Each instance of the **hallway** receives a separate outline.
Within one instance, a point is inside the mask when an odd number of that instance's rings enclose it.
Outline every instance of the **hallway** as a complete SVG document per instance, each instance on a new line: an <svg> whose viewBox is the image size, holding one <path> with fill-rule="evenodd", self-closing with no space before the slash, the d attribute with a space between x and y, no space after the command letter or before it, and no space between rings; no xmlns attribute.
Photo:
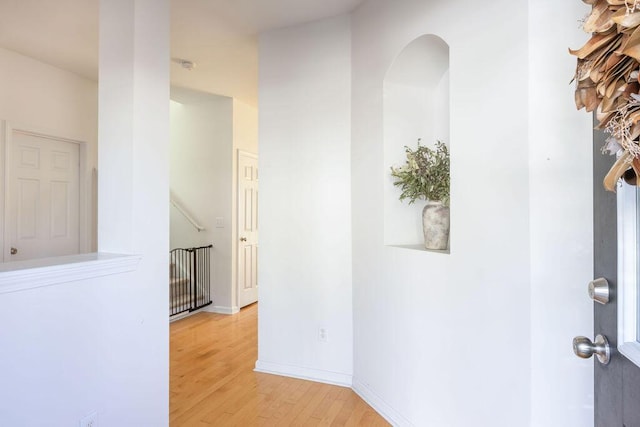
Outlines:
<svg viewBox="0 0 640 427"><path fill-rule="evenodd" d="M195 426L388 426L386 422L350 389L307 381L252 372L257 358L257 304L253 304L234 316L229 316L203 312L172 323L170 329L170 427Z"/></svg>

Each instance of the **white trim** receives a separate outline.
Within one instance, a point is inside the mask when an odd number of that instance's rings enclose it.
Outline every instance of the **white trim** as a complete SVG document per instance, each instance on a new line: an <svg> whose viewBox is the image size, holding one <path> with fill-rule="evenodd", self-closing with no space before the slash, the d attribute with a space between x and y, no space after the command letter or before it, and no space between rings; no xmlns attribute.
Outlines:
<svg viewBox="0 0 640 427"><path fill-rule="evenodd" d="M10 178L10 155L11 127L9 123L5 120L4 125L4 148L3 152L5 161L4 166L4 171L3 180L4 184L3 191L4 202L3 207L3 223L0 225L3 229L3 240L4 246L0 248L3 252L3 261L8 262L11 260L10 249L13 237L10 237L11 233L9 229L9 204L10 194L9 196L10 188L9 182Z"/></svg>
<svg viewBox="0 0 640 427"><path fill-rule="evenodd" d="M638 340L638 261L638 219L640 215L638 208L638 188L622 183L617 190L618 280L617 296L618 300L618 351L635 364L640 367L640 344Z"/></svg>
<svg viewBox="0 0 640 427"><path fill-rule="evenodd" d="M358 395L369 405L392 425L398 427L413 427L413 424L388 404L376 393L366 385L355 378L353 380L353 391Z"/></svg>
<svg viewBox="0 0 640 427"><path fill-rule="evenodd" d="M296 378L351 388L352 382L352 376L348 374L334 372L296 366L265 362L257 360L254 371L264 373Z"/></svg>
<svg viewBox="0 0 640 427"><path fill-rule="evenodd" d="M88 181L89 175L87 175L88 145L86 142L79 142L79 163L78 167L79 191L79 249L80 253L87 253L91 251L91 243L88 237L91 235L90 214L90 207L92 196L89 192L91 189L91 183Z"/></svg>
<svg viewBox="0 0 640 427"><path fill-rule="evenodd" d="M135 271L142 257L138 255L131 255L99 253L84 254L11 262L0 264L0 294L16 292L42 287L116 274Z"/></svg>
<svg viewBox="0 0 640 427"><path fill-rule="evenodd" d="M239 159L240 155L241 155L249 157L256 159L258 159L258 155L255 153L249 152L241 149L237 149L237 154Z"/></svg>
<svg viewBox="0 0 640 427"><path fill-rule="evenodd" d="M206 309L212 306L210 305L207 306L203 307L197 309L193 311L187 311L171 316L170 317L170 322L173 322L179 320L198 314L204 313L204 312L216 314L236 314L234 313L222 313L216 312L209 310Z"/></svg>
<svg viewBox="0 0 640 427"><path fill-rule="evenodd" d="M192 312L187 311L173 316L170 316L170 320L169 318L170 323L176 321L186 318L199 313L202 311L198 310L197 310Z"/></svg>
<svg viewBox="0 0 640 427"><path fill-rule="evenodd" d="M203 311L220 314L231 315L236 314L240 312L240 308L236 306L230 307L209 305L201 309Z"/></svg>
<svg viewBox="0 0 640 427"><path fill-rule="evenodd" d="M6 173L0 173L0 251L3 251L0 255L0 262L6 262L6 254L4 249L5 245L5 213L7 209L6 204L7 182L6 184L7 164L6 156L7 148L7 140L6 121L0 119L0 166Z"/></svg>
<svg viewBox="0 0 640 427"><path fill-rule="evenodd" d="M93 166L91 173L91 180L90 193L91 197L90 202L89 216L90 220L90 228L91 232L88 236L89 246L89 252L97 252L98 248L97 241L98 241L97 234L98 203L98 170Z"/></svg>

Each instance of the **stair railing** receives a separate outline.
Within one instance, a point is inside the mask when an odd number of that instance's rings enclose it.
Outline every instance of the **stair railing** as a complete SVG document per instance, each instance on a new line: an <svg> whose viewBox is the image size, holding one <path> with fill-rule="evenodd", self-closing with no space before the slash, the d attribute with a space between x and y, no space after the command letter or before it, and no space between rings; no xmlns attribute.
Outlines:
<svg viewBox="0 0 640 427"><path fill-rule="evenodd" d="M187 220L190 224L196 228L198 232L205 230L205 227L199 224L195 219L174 195L172 191L170 191L170 202Z"/></svg>

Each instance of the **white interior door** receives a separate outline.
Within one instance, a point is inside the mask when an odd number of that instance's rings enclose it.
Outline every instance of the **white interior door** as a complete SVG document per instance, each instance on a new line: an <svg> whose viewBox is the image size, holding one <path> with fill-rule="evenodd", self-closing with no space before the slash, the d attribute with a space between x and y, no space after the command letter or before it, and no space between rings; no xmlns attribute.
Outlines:
<svg viewBox="0 0 640 427"><path fill-rule="evenodd" d="M238 269L237 273L239 306L243 307L258 301L258 279L257 264L258 242L258 161L257 156L246 152L238 151L238 193L237 197L238 203Z"/></svg>
<svg viewBox="0 0 640 427"><path fill-rule="evenodd" d="M6 222L5 229L5 260L12 261L75 254L79 253L80 246L79 225L80 190L79 186L80 150L79 144L44 136L13 131L9 143Z"/></svg>

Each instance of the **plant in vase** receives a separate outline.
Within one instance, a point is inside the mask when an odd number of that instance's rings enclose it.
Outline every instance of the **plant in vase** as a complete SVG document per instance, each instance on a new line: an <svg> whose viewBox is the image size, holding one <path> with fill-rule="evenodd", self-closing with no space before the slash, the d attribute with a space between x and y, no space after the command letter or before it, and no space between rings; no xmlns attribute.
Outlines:
<svg viewBox="0 0 640 427"><path fill-rule="evenodd" d="M450 217L449 203L450 197L450 158L447 146L440 141L436 141L434 149L420 144L420 138L415 150L405 145L406 163L399 167L391 167L391 175L395 180L393 184L401 189L400 201L409 200L409 205L419 199L425 200L426 204L423 210L423 226L425 245L427 249L443 250L448 248L449 239Z"/></svg>

